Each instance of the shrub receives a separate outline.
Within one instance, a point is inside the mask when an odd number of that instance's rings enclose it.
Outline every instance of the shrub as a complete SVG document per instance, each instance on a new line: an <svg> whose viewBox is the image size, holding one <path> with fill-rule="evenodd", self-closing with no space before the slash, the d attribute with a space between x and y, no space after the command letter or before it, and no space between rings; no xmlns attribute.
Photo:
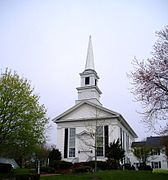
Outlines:
<svg viewBox="0 0 168 180"><path fill-rule="evenodd" d="M74 163L72 168L77 168L83 166L83 163L81 162L79 163Z"/></svg>
<svg viewBox="0 0 168 180"><path fill-rule="evenodd" d="M57 149L52 148L54 149L50 152L48 158L49 156L49 161L51 162L57 160L61 160L61 152Z"/></svg>
<svg viewBox="0 0 168 180"><path fill-rule="evenodd" d="M120 164L114 160L110 159L109 159L105 162L107 162L107 165L108 169L115 169L115 170L120 168Z"/></svg>
<svg viewBox="0 0 168 180"><path fill-rule="evenodd" d="M135 170L135 167L133 166L130 165L132 164L127 163L123 165L123 168L126 170Z"/></svg>
<svg viewBox="0 0 168 180"><path fill-rule="evenodd" d="M25 161L24 167L29 169L34 168L36 168L37 164L36 160L35 162L27 161L26 163Z"/></svg>
<svg viewBox="0 0 168 180"><path fill-rule="evenodd" d="M43 166L40 168L40 172L43 173L55 173L55 169L53 167Z"/></svg>
<svg viewBox="0 0 168 180"><path fill-rule="evenodd" d="M79 166L81 167L77 167L73 169L73 172L77 173L81 173L92 172L92 167L88 166Z"/></svg>
<svg viewBox="0 0 168 180"><path fill-rule="evenodd" d="M11 164L8 164L0 163L0 172L3 173L10 173L12 169L13 169Z"/></svg>
<svg viewBox="0 0 168 180"><path fill-rule="evenodd" d="M87 162L82 162L82 166L88 166L92 167L93 170L95 166L95 161L89 161Z"/></svg>
<svg viewBox="0 0 168 180"><path fill-rule="evenodd" d="M95 161L88 161L90 162L85 162L75 163L74 162L73 169L76 168L83 166L88 166L92 168L92 171L95 167ZM108 165L106 161L97 161L97 168L101 170L107 170L108 169Z"/></svg>
<svg viewBox="0 0 168 180"><path fill-rule="evenodd" d="M53 161L51 162L50 163L50 167L52 167L57 170L60 169L67 169L72 167L72 163L71 162L61 161Z"/></svg>
<svg viewBox="0 0 168 180"><path fill-rule="evenodd" d="M145 164L141 164L138 168L138 170L145 170L152 171L152 170L151 166Z"/></svg>
<svg viewBox="0 0 168 180"><path fill-rule="evenodd" d="M97 163L97 167L102 170L107 170L108 169L108 165L106 161L98 161Z"/></svg>
<svg viewBox="0 0 168 180"><path fill-rule="evenodd" d="M106 161L97 161L97 168L103 170L107 170L108 169L108 165ZM93 170L95 167L95 161L90 161L88 162L82 162L81 164L84 166L88 166L92 167Z"/></svg>

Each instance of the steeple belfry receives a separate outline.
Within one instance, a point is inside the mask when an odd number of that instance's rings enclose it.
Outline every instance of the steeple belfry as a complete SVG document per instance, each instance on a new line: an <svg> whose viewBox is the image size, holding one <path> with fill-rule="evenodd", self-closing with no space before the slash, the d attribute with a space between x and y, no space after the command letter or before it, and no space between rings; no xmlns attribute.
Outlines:
<svg viewBox="0 0 168 180"><path fill-rule="evenodd" d="M87 51L87 55L85 69L86 70L90 69L95 70L94 63L93 48L92 47L91 34L89 37L89 42Z"/></svg>
<svg viewBox="0 0 168 180"><path fill-rule="evenodd" d="M91 35L89 38L89 42L87 51L87 55L85 69L81 74L80 72L81 82L81 87L79 87L77 88L78 94L78 100L75 102L78 103L82 101L89 101L95 104L101 105L100 101L99 103L100 96L102 93L98 87L98 83L99 75L98 77L96 70L95 72L94 62L93 51L91 39Z"/></svg>

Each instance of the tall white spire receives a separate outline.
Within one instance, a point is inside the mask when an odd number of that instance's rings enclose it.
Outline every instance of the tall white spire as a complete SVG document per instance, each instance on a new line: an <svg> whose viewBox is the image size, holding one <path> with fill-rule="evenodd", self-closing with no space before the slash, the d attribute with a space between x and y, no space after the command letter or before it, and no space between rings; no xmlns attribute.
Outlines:
<svg viewBox="0 0 168 180"><path fill-rule="evenodd" d="M93 50L92 46L91 35L89 37L89 42L87 52L87 56L86 61L85 70L90 69L95 70L94 65L94 61Z"/></svg>
<svg viewBox="0 0 168 180"><path fill-rule="evenodd" d="M78 95L78 100L76 100L76 104L77 103L84 101L88 101L99 105L102 105L99 100L100 100L100 96L102 93L98 87L98 81L99 77L96 72L94 66L93 47L92 49L91 35L89 38L89 42L88 46L86 62L85 69L81 74L80 72L81 82L81 86L79 87L77 87Z"/></svg>

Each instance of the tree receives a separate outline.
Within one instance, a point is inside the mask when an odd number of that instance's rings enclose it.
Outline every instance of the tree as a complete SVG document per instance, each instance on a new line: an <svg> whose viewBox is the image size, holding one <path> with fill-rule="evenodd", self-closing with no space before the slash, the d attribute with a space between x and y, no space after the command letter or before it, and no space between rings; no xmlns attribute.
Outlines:
<svg viewBox="0 0 168 180"><path fill-rule="evenodd" d="M153 150L149 147L134 147L133 150L133 154L136 156L140 163L146 164L147 160L149 157L150 155L151 157L151 150Z"/></svg>
<svg viewBox="0 0 168 180"><path fill-rule="evenodd" d="M49 164L49 159L48 158L50 151L51 153L51 148L44 144L45 145L37 145L35 149L34 150L33 154L35 157L36 162L38 160L39 160L41 165L46 166L50 165ZM31 158L32 159L33 159L32 155Z"/></svg>
<svg viewBox="0 0 168 180"><path fill-rule="evenodd" d="M165 120L166 122L160 131L165 134L168 133L168 125L167 121L168 117L168 26L166 26L165 29L155 33L158 37L158 39L155 44L153 48L152 56L145 61L139 61L135 58L133 62L134 67L134 71L131 72L128 76L131 78L133 86L133 90L132 91L135 96L136 100L142 103L142 107L144 108L143 116L144 115L143 121L147 124L149 129L150 128L156 130L156 122L158 122L158 120Z"/></svg>
<svg viewBox="0 0 168 180"><path fill-rule="evenodd" d="M21 78L19 76L16 72L12 73L10 70L6 69L4 73L1 74L0 81L0 148L1 154L7 152L7 149L10 150L11 154L17 154L23 158L28 152L32 151L32 148L37 144L42 144L45 140L44 131L45 133L45 126L48 122L48 118L46 116L46 110L44 105L40 105L39 100L39 96L34 94L33 95L33 90L30 85L27 79Z"/></svg>
<svg viewBox="0 0 168 180"><path fill-rule="evenodd" d="M114 141L111 143L110 144L107 151L107 155L108 161L107 161L109 165L113 168L117 169L119 165L119 162L122 161L125 156L125 152L122 148L121 143L120 145L120 140L118 139L115 141Z"/></svg>

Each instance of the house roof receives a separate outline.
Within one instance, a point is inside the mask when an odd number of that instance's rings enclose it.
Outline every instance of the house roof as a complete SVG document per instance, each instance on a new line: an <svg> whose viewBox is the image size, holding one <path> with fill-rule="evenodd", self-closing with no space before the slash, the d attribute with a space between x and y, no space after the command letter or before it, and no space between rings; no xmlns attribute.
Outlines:
<svg viewBox="0 0 168 180"><path fill-rule="evenodd" d="M14 159L7 158L1 157L0 158L0 163L7 164L11 164L14 169L19 167L19 166Z"/></svg>
<svg viewBox="0 0 168 180"><path fill-rule="evenodd" d="M133 142L132 145L132 147L145 147L143 146L148 147L160 147L164 146L165 143L168 142L168 136L152 136L154 137L150 136L152 137L147 137L146 141Z"/></svg>
<svg viewBox="0 0 168 180"><path fill-rule="evenodd" d="M135 138L137 138L138 137L136 133L133 130L122 116L122 115L116 112L111 110L99 105L92 103L88 101L83 101L79 103L69 109L63 113L53 119L54 122L57 123L65 122L69 122L69 120L66 121L66 120L61 121L62 118L79 108L83 105L86 104L103 111L110 114L111 115L107 117L110 118L117 118L122 125L127 128L130 133ZM92 118L92 120L94 120L97 118ZM73 121L77 121L75 120L70 120ZM101 116L100 119L102 118ZM90 118L89 120L91 120Z"/></svg>

